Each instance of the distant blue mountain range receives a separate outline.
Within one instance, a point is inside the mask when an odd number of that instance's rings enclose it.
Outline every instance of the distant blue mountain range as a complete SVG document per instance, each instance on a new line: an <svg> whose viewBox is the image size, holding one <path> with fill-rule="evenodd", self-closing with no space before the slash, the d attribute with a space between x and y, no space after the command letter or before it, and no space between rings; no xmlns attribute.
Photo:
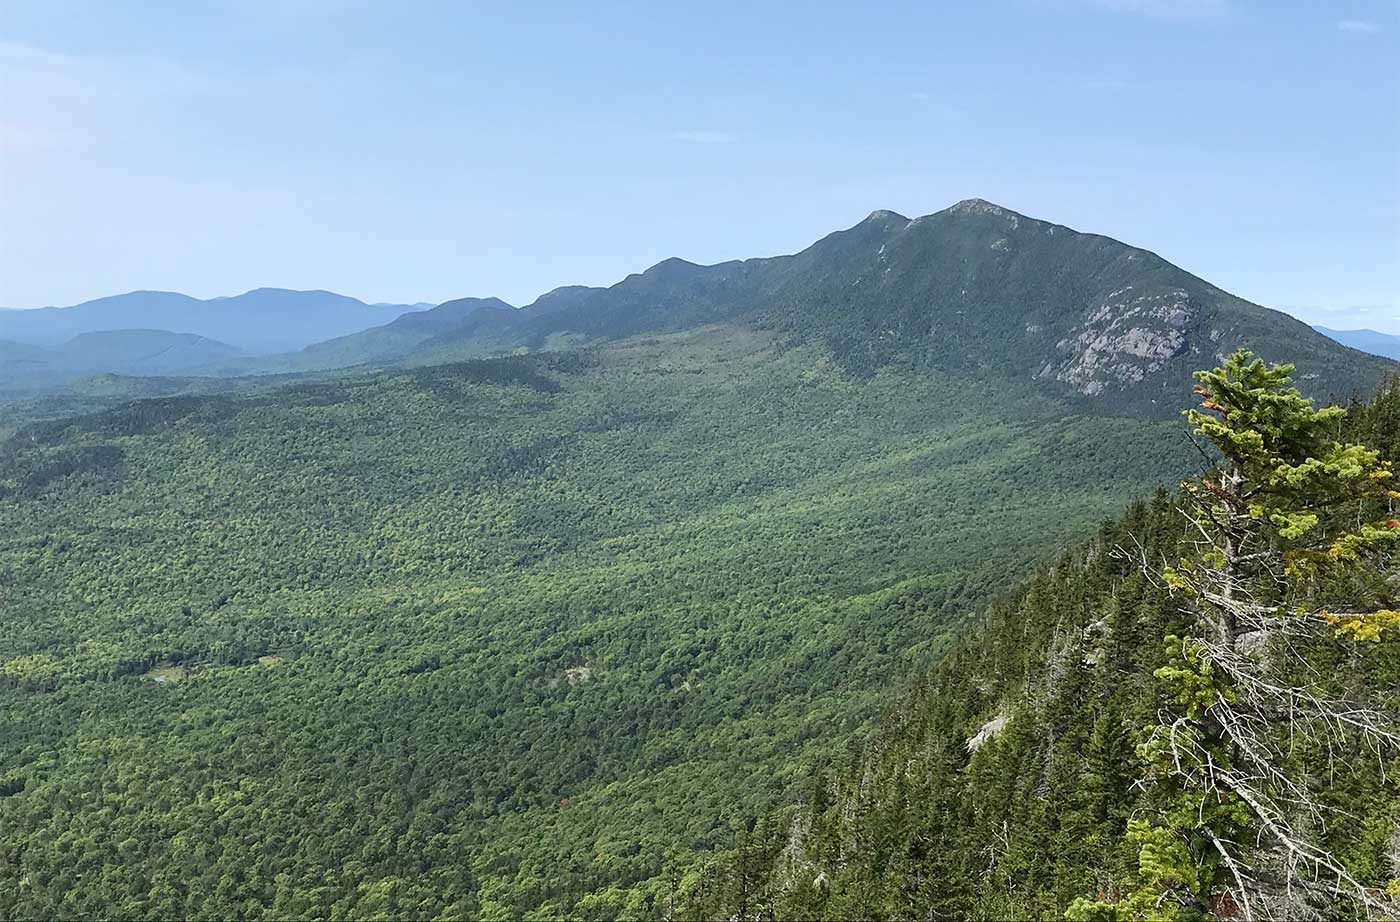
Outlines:
<svg viewBox="0 0 1400 922"><path fill-rule="evenodd" d="M48 392L85 376L104 373L143 376L166 375L231 361L241 355L239 350L224 343L195 334L153 330L132 329L81 333L58 346L42 346L0 339L0 392L13 397Z"/></svg>
<svg viewBox="0 0 1400 922"><path fill-rule="evenodd" d="M261 287L237 296L201 300L175 292L141 291L106 297L69 307L51 307L29 310L0 310L0 339L44 347L60 346L80 334L124 330L159 330L195 335L225 343L246 353L257 354L297 350L316 342L384 324L405 313L433 306L428 304L371 304L328 291L298 291Z"/></svg>
<svg viewBox="0 0 1400 922"><path fill-rule="evenodd" d="M1400 335L1387 334L1368 329L1352 330L1335 330L1320 326L1313 326L1317 331L1340 343L1365 352L1400 360Z"/></svg>

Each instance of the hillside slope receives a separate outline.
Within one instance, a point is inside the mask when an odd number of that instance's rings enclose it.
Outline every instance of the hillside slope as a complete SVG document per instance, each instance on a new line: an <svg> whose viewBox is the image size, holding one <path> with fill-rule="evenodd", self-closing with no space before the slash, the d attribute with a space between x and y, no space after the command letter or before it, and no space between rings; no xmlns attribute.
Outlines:
<svg viewBox="0 0 1400 922"><path fill-rule="evenodd" d="M80 334L57 350L67 365L79 371L89 372L93 370L142 375L157 375L204 365L210 362L225 360L239 354L239 350L227 344L195 334L172 333L162 330L134 329L108 331Z"/></svg>
<svg viewBox="0 0 1400 922"><path fill-rule="evenodd" d="M461 330L480 313L508 319L516 312L513 307L495 298L464 298L447 302L426 310L406 313L385 324L310 345L297 352L211 366L209 371L221 374L235 374L310 371L364 365L385 365L399 360L435 337Z"/></svg>
<svg viewBox="0 0 1400 922"><path fill-rule="evenodd" d="M736 850L714 864L682 895L683 915L712 918L739 911L771 918L850 919L1061 919L1075 898L1116 896L1138 868L1139 850L1125 835L1128 822L1145 808L1137 728L1151 725L1170 701L1152 673L1167 662L1162 636L1187 631L1180 602L1142 574L1142 561L1175 561L1195 535L1173 497L1165 492L1134 506L995 604L978 626L911 688L833 774L810 777L804 806L764 818ZM1386 771L1395 753L1378 758L1341 741L1317 749L1300 735L1291 772L1337 815L1307 828L1378 893L1400 875L1399 791ZM1378 694L1386 711L1400 713L1400 649L1395 641L1359 645L1322 639L1301 666L1353 702ZM1397 382L1369 406L1354 406L1345 434L1400 458L1400 387ZM1307 905L1310 895L1300 890L1292 918L1350 918L1343 906Z"/></svg>

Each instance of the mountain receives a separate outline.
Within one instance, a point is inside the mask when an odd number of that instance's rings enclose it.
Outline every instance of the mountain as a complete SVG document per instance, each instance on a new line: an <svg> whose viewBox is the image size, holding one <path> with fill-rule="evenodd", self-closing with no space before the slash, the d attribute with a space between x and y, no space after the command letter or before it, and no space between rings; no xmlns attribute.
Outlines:
<svg viewBox="0 0 1400 922"><path fill-rule="evenodd" d="M793 256L704 267L672 259L606 289L561 288L521 310L470 302L351 348L384 355L421 336L394 364L253 393L171 393L148 383L142 401L107 378L80 386L120 392L105 411L24 424L0 449L0 917L689 918L683 907L741 897L714 915L749 918L742 899L757 879L755 835L831 790L820 782L866 766L866 734L903 685L972 642L987 606L1125 504L1196 469L1200 457L1168 410L1191 394L1187 364L1244 337L1270 359L1317 358L1300 369L1318 393L1368 388L1393 364L1352 351L1266 309L1240 302L1143 251L971 202L914 222L884 211ZM1064 604L996 622L1016 642L994 666L959 657L983 697L956 702L959 733L1035 667L1047 622L1073 632L1102 586L1069 573ZM849 862L895 858L865 838ZM494 350L522 355L430 364ZM890 838L910 857L924 840ZM1010 765L1004 777L1039 782Z"/></svg>
<svg viewBox="0 0 1400 922"><path fill-rule="evenodd" d="M84 333L75 337L62 346L59 353L68 365L86 371L98 370L130 374L157 375L204 365L239 355L239 350L232 346L197 334L173 333L162 330L133 329Z"/></svg>
<svg viewBox="0 0 1400 922"><path fill-rule="evenodd" d="M863 374L887 367L934 368L1039 382L1054 392L1101 398L1116 404L1178 404L1181 376L1249 342L1265 343L1309 368L1328 368L1326 387L1339 396L1371 390L1385 366L1382 361L1341 348L1291 317L1235 297L1141 248L1025 216L982 200L969 199L937 213L913 219L879 210L851 229L831 234L796 255L702 266L671 258L606 289L568 288L552 292L512 316L510 325L447 331L405 358L410 363L525 349L560 348L727 321L774 331L788 339L821 342L846 369ZM1324 385L1319 371L1304 386Z"/></svg>
<svg viewBox="0 0 1400 922"><path fill-rule="evenodd" d="M519 311L496 299L465 298L384 321L394 306L372 306L325 292L291 292L263 289L234 298L201 303L200 311L233 311L229 324L240 330L244 317L296 317L297 351L209 364L201 373L219 375L305 372L358 366L416 366L532 351L569 349L649 333L673 332L721 322L771 331L788 342L819 342L846 370L866 375L887 367L928 368L1034 382L1048 392L1118 406L1174 410L1182 399L1173 384L1193 368L1209 365L1242 344L1267 342L1305 366L1329 370L1300 383L1326 397L1368 392L1386 368L1385 361L1344 349L1287 315L1241 300L1141 248L1022 215L980 199L970 199L915 220L881 209L850 229L828 235L795 255L701 266L673 257L607 288L569 286L551 291ZM181 295L138 293L94 303L115 317L127 300L151 296L170 330L195 302ZM247 335L201 332L255 353L272 352L265 326L252 346ZM307 324L329 311L346 329L329 339L313 336ZM10 331L14 312L0 312L0 337L39 343ZM63 313L64 323L94 312L90 304Z"/></svg>
<svg viewBox="0 0 1400 922"><path fill-rule="evenodd" d="M508 318L515 313L515 309L499 299L462 298L419 311L405 313L388 323L311 345L295 353L270 356L217 368L220 372L236 369L240 372L296 371L338 368L364 364L383 364L399 360L436 336L462 329L467 322L482 312Z"/></svg>
<svg viewBox="0 0 1400 922"><path fill-rule="evenodd" d="M194 334L224 342L249 353L266 353L296 349L327 338L343 335L377 324L426 305L369 304L327 291L296 291L262 287L237 296L201 300L173 292L140 291L93 300L70 307L52 307L29 310L0 310L0 338L43 346L59 345L82 333L130 329L163 330Z"/></svg>
<svg viewBox="0 0 1400 922"><path fill-rule="evenodd" d="M1400 336L1382 333L1370 329L1352 330L1335 330L1320 326L1314 326L1317 331L1340 343L1361 351L1400 360Z"/></svg>
<svg viewBox="0 0 1400 922"><path fill-rule="evenodd" d="M128 375L164 375L229 360L242 354L232 346L197 335L138 329L82 333L57 347L47 348L0 340L0 392L11 397L28 393L41 393L85 376L100 373L116 373Z"/></svg>

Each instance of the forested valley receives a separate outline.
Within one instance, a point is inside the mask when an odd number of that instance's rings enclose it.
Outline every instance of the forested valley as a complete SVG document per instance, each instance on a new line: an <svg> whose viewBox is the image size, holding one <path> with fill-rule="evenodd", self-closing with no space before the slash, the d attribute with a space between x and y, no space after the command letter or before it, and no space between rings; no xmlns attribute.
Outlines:
<svg viewBox="0 0 1400 922"><path fill-rule="evenodd" d="M159 398L90 416L33 424L11 439L0 466L0 585L4 585L1 911L8 916L370 917L658 916L698 854L731 846L738 831L795 795L882 707L888 689L935 658L986 597L1132 494L1186 470L1192 450L1175 423L1084 413L1035 392L891 371L856 379L815 348L779 350L762 334L719 327L560 356L535 356L390 373L260 395Z"/></svg>

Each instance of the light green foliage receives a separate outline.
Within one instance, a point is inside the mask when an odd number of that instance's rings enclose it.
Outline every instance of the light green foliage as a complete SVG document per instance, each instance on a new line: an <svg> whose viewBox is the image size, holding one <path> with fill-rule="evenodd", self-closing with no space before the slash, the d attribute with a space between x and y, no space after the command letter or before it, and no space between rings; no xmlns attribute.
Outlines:
<svg viewBox="0 0 1400 922"><path fill-rule="evenodd" d="M1392 502L1399 498L1390 466L1375 449L1359 443L1342 443L1331 437L1347 411L1335 405L1316 410L1311 401L1290 385L1293 365L1268 365L1243 349L1229 356L1220 368L1196 373L1201 407L1185 410L1196 434L1210 440L1226 461L1220 477L1186 485L1199 502L1198 522L1208 531L1247 511L1260 542L1281 541L1288 576L1311 580L1356 563L1362 554L1400 542L1400 527L1390 527ZM1227 563L1217 559L1202 559L1198 565L1219 569Z"/></svg>
<svg viewBox="0 0 1400 922"><path fill-rule="evenodd" d="M1168 663L1154 670L1153 676L1173 690L1175 701L1183 706L1187 717L1194 719L1200 716L1219 699L1231 700L1233 694L1230 689L1217 683L1213 666L1203 654L1199 643L1192 639L1184 639L1173 634L1164 639Z"/></svg>
<svg viewBox="0 0 1400 922"><path fill-rule="evenodd" d="M1339 615L1324 611L1324 616L1334 627L1338 636L1346 636L1355 641L1379 642L1387 633L1400 630L1400 612L1389 609L1380 609L1361 615L1349 614Z"/></svg>
<svg viewBox="0 0 1400 922"><path fill-rule="evenodd" d="M1184 906L1180 902L1163 898L1164 893L1183 891L1198 903L1210 884L1209 877L1175 830L1152 825L1143 819L1129 821L1125 836L1127 842L1138 849L1138 876L1141 882L1138 888L1119 901L1092 900L1081 897L1072 902L1065 913L1065 918L1071 922L1193 922L1210 917L1201 910Z"/></svg>
<svg viewBox="0 0 1400 922"><path fill-rule="evenodd" d="M1196 434L1209 438L1227 459L1247 466L1246 473L1257 483L1267 482L1292 457L1316 444L1319 426L1345 416L1345 410L1337 406L1315 411L1311 401L1290 385L1294 365L1269 365L1242 348L1229 356L1221 367L1195 373L1197 394L1202 398L1202 407L1184 411Z"/></svg>

